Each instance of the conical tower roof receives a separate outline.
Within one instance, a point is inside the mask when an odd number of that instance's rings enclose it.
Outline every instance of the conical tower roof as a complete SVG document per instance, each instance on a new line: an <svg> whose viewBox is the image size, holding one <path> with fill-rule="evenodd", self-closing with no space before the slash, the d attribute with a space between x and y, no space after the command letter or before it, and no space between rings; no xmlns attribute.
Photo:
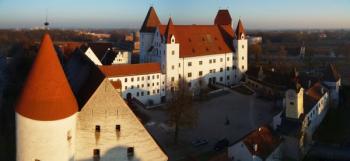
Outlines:
<svg viewBox="0 0 350 161"><path fill-rule="evenodd" d="M236 33L236 37L239 41L241 39L241 35L243 34L246 35L245 28L244 30L243 24L241 20L239 20L235 33Z"/></svg>
<svg viewBox="0 0 350 161"><path fill-rule="evenodd" d="M36 120L48 121L57 120L61 119L66 118L76 113L78 109L77 103L64 72L54 48L52 41L49 34L45 34L42 40L39 51L36 57L28 76L23 89L16 106L16 112L25 117L30 118Z"/></svg>
<svg viewBox="0 0 350 161"><path fill-rule="evenodd" d="M161 24L161 23L158 17L154 8L152 7L151 6L144 21L142 26L140 30L140 32L154 32L157 26Z"/></svg>
<svg viewBox="0 0 350 161"><path fill-rule="evenodd" d="M173 22L171 17L170 17L168 22L165 35L166 37L166 42L169 43L171 42L171 36L174 35L175 35L175 30Z"/></svg>

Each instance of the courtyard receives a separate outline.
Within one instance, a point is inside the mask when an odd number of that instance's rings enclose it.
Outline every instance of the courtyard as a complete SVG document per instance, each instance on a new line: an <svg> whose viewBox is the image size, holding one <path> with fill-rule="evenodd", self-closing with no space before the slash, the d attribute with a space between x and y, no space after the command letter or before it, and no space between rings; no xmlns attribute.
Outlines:
<svg viewBox="0 0 350 161"><path fill-rule="evenodd" d="M255 95L244 95L232 90L227 90L211 95L209 99L201 102L196 102L194 106L198 109L198 117L196 126L192 128L181 128L179 134L178 143L175 145L173 140L174 132L172 128L167 125L167 112L163 109L154 109L152 110L138 109L139 112L149 116L149 121L145 125L145 126L158 143L168 155L170 160L185 160L188 158L195 156L200 158L201 155L206 156L214 153L214 146L219 140L228 139L231 144L239 140L254 129L262 125L270 123L274 114L273 109L273 102L268 101L255 98ZM206 140L209 143L199 146L194 146L192 142L198 139ZM202 160L206 160L205 156Z"/></svg>

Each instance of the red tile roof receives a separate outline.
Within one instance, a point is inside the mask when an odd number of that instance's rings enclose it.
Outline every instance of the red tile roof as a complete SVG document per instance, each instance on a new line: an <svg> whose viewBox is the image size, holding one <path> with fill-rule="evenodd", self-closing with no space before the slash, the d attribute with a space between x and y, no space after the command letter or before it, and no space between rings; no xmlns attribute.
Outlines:
<svg viewBox="0 0 350 161"><path fill-rule="evenodd" d="M111 77L125 76L136 75L141 75L145 74L160 73L161 71L160 64L158 63L145 63L141 64L123 64L109 65L99 66L100 70L106 75L104 76Z"/></svg>
<svg viewBox="0 0 350 161"><path fill-rule="evenodd" d="M233 39L234 31L230 25L224 25L220 26L216 25L173 25L173 33L175 37L176 43L180 43L180 58L187 57L201 56L208 55L225 53L234 52L233 43ZM168 25L160 25L159 28L161 35L166 36Z"/></svg>
<svg viewBox="0 0 350 161"><path fill-rule="evenodd" d="M157 26L160 25L161 25L161 23L158 17L154 8L152 7L151 6L144 21L142 26L140 30L140 32L154 32Z"/></svg>
<svg viewBox="0 0 350 161"><path fill-rule="evenodd" d="M254 155L258 156L264 160L278 147L281 142L280 138L277 135L273 134L271 130L267 127L263 126L252 132L247 136L245 137L243 141L247 148L251 153L253 155Z"/></svg>
<svg viewBox="0 0 350 161"><path fill-rule="evenodd" d="M219 10L215 18L214 24L217 25L232 25L232 19L230 14L228 10Z"/></svg>
<svg viewBox="0 0 350 161"><path fill-rule="evenodd" d="M119 80L115 81L111 81L111 82L115 89L121 89L122 87L122 82Z"/></svg>
<svg viewBox="0 0 350 161"><path fill-rule="evenodd" d="M45 34L41 43L39 51L33 64L28 76L21 94L18 100L16 108L16 112L25 117L30 118L36 120L48 121L61 119L66 118L76 113L78 109L77 102L70 87L62 67L60 63L56 52L49 34Z"/></svg>
<svg viewBox="0 0 350 161"><path fill-rule="evenodd" d="M166 38L166 42L169 43L170 43L171 39L172 36L175 35L175 30L173 22L171 17L170 16L168 23L164 34Z"/></svg>
<svg viewBox="0 0 350 161"><path fill-rule="evenodd" d="M243 24L241 20L239 20L237 27L235 31L236 35L235 35L238 40L242 39L241 38L242 33L243 34L246 35L245 28L244 30Z"/></svg>

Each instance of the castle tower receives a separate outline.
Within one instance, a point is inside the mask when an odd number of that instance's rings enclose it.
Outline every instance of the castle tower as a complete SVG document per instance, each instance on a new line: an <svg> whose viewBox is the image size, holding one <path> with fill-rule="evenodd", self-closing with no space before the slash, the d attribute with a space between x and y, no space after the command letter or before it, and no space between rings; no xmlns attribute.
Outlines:
<svg viewBox="0 0 350 161"><path fill-rule="evenodd" d="M163 55L163 64L164 62L166 63L161 65L165 67L165 68L161 70L166 72L166 79L167 85L171 88L168 88L168 90L173 87L173 86L179 79L179 65L178 67L179 61L179 43L177 43L175 33L175 27L171 18L169 18L165 33L165 58Z"/></svg>
<svg viewBox="0 0 350 161"><path fill-rule="evenodd" d="M45 34L42 40L38 54L36 57L28 76L23 89L16 106L16 139L17 161L66 161L70 161L74 160L74 154L76 135L76 123L78 106L76 100L70 87L53 45L52 41L49 35Z"/></svg>
<svg viewBox="0 0 350 161"><path fill-rule="evenodd" d="M235 58L236 62L236 66L235 81L238 82L242 78L244 73L247 71L248 67L248 42L246 36L247 36L241 20L239 20L237 27L235 31L235 37L233 41L236 54Z"/></svg>
<svg viewBox="0 0 350 161"><path fill-rule="evenodd" d="M154 38L154 34L156 30L156 27L161 24L156 12L154 8L152 7L151 6L140 30L140 63L147 62L146 55L148 50L151 46Z"/></svg>

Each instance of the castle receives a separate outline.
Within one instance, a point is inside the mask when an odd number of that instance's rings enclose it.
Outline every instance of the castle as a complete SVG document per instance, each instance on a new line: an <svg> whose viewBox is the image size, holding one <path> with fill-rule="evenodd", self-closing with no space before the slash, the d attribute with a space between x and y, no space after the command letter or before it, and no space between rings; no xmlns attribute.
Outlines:
<svg viewBox="0 0 350 161"><path fill-rule="evenodd" d="M140 30L140 62L143 64L132 64L101 66L101 69L111 81L120 84L120 89L124 98L129 99L136 99L148 106L165 102L169 91L173 91L176 87L176 82L183 79L188 83L188 87L194 91L201 86L213 84L219 84L227 86L239 83L245 73L248 69L248 59L247 52L248 44L244 27L240 19L235 30L232 27L232 19L228 10L219 10L213 23L208 25L176 25L170 17L166 25L161 24L154 8L151 6Z"/></svg>

